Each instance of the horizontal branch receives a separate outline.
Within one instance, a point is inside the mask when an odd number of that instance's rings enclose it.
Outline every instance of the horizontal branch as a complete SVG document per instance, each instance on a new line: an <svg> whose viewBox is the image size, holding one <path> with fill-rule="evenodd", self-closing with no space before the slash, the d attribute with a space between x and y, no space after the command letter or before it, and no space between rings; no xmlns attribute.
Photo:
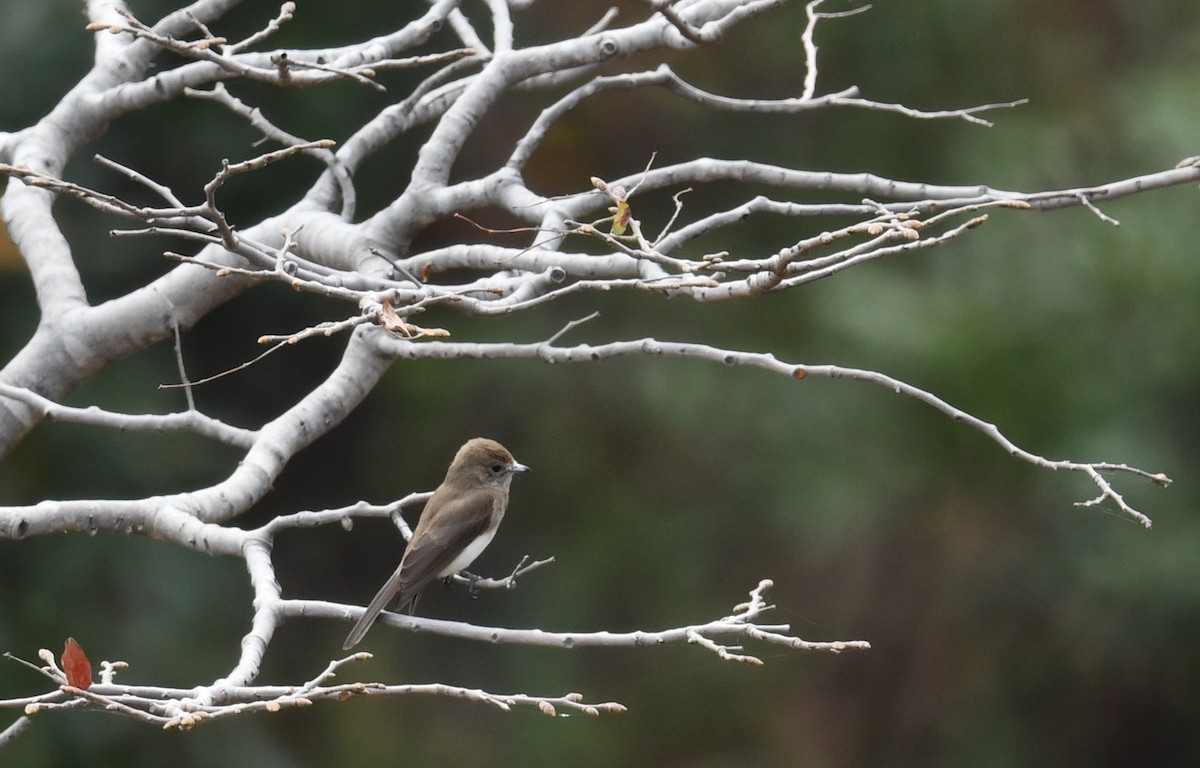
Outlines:
<svg viewBox="0 0 1200 768"><path fill-rule="evenodd" d="M764 593L773 584L765 579L752 591L750 600L735 607L733 614L717 620L664 630L620 632L554 632L537 629L516 629L480 626L467 623L387 612L382 612L376 622L409 631L490 643L566 649L663 646L674 644L698 644L725 658L757 665L762 662L755 657L732 653L742 647L719 645L714 640L724 637L746 638L797 650L831 652L870 649L867 641L809 641L787 634L791 627L786 624L759 624L757 618L775 607L765 602ZM363 612L362 608L315 600L282 600L277 610L284 616L310 618L355 619Z"/></svg>
<svg viewBox="0 0 1200 768"><path fill-rule="evenodd" d="M316 677L304 684L296 686L223 686L218 689L192 689L141 685L95 684L85 690L62 683L57 689L38 695L0 700L0 709L21 709L25 715L20 730L28 727L28 718L60 711L86 709L120 715L164 729L188 730L215 720L263 712L272 713L311 705L319 701L345 702L356 696L442 696L491 705L505 711L521 706L532 707L549 716L592 715L625 712L625 706L614 702L587 703L578 692L558 696L500 693L443 684L389 684L374 682L358 682L335 685L327 684L345 664L372 659L372 654L361 652L332 662ZM20 731L9 734L11 728L0 734L0 739L14 738Z"/></svg>
<svg viewBox="0 0 1200 768"><path fill-rule="evenodd" d="M1043 469L1077 472L1088 477L1098 487L1099 495L1079 505L1090 506L1110 500L1124 513L1148 529L1152 520L1128 504L1107 479L1106 474L1131 474L1164 486L1172 482L1166 475L1122 464L1048 459L1022 448L1006 437L997 426L956 407L927 391L879 372L831 365L812 365L782 362L772 354L746 352L693 343L659 341L652 338L568 347L560 347L548 342L528 343L459 343L439 341L413 342L376 332L373 339L388 353L403 359L535 359L550 363L571 362L595 362L619 357L640 356L659 356L692 358L728 366L754 367L798 380L813 376L864 381L924 403L954 420L979 431L1015 458Z"/></svg>

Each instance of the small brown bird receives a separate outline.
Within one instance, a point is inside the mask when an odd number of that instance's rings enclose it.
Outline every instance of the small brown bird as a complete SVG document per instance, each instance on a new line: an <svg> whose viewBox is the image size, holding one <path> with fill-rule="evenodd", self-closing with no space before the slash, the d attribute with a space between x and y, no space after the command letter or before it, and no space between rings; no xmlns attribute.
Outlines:
<svg viewBox="0 0 1200 768"><path fill-rule="evenodd" d="M345 640L343 649L349 649L359 642L385 607L397 595L397 608L412 613L421 590L434 580L452 575L468 567L490 543L505 513L513 474L530 469L516 461L510 452L496 441L483 438L473 438L463 445L456 454L443 481L426 504L397 569L374 597Z"/></svg>

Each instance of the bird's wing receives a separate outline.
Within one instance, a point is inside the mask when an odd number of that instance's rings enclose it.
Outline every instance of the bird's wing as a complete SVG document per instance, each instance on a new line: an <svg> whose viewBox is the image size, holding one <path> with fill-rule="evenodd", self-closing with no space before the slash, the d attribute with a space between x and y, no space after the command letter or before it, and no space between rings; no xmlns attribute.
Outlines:
<svg viewBox="0 0 1200 768"><path fill-rule="evenodd" d="M343 648L348 649L357 644L387 605L399 594L398 606L402 611L413 602L422 589L439 576L441 571L461 552L464 547L488 528L495 502L495 491L482 489L466 493L446 503L434 504L437 495L427 504L427 508L436 510L427 521L424 512L399 566L376 594L345 640Z"/></svg>
<svg viewBox="0 0 1200 768"><path fill-rule="evenodd" d="M443 570L457 557L468 544L487 530L491 523L496 500L495 490L488 488L480 488L439 506L435 516L427 525L419 525L404 555L398 571L399 604L403 608L429 583L442 575Z"/></svg>

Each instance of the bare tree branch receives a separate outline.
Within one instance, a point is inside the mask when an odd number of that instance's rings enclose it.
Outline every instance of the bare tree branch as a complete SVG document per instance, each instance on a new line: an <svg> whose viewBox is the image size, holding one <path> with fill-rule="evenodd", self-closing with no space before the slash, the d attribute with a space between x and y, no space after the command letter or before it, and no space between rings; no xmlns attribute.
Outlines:
<svg viewBox="0 0 1200 768"><path fill-rule="evenodd" d="M1200 180L1200 162L1190 157L1175 167L1093 186L1030 192L999 190L985 184L941 185L733 158L691 157L658 165L656 157L617 158L618 172L579 166L558 177L569 192L539 189L525 175L582 103L653 88L687 99L696 109L783 116L844 107L990 126L981 113L1018 107L1024 100L925 111L863 96L857 87L818 92L817 22L856 15L870 6L830 13L809 1L799 41L794 95L771 99L727 95L685 78L665 62L726 43L730 30L788 5L787 0L644 0L643 17L629 22L610 11L584 32L526 45L519 2L433 0L406 24L345 45L257 51L303 10L290 1L238 42L219 34L232 0L198 0L154 22L141 21L121 2L89 0L85 8L95 50L95 66L35 125L0 136L0 216L27 265L41 315L37 329L0 371L0 457L12 451L43 418L101 430L197 434L240 451L236 467L207 487L134 499L42 499L36 504L0 507L0 540L69 532L112 532L244 561L254 597L237 660L219 680L189 688L116 684L120 663L108 663L103 681L87 690L69 685L47 650L42 656L53 690L0 702L25 714L0 734L0 751L27 728L33 715L81 708L112 712L161 727L186 729L219 718L366 696L446 695L506 709L530 705L549 715L617 713L623 705L567 695L496 694L459 686L331 681L369 653L335 659L309 680L279 687L256 683L276 632L283 621L352 621L362 608L283 594L272 550L279 532L388 516L405 537L411 533L402 513L429 495L414 492L395 502L283 513L251 530L232 525L262 501L293 457L350 416L394 363L445 359L595 362L618 357L678 357L761 370L797 381L815 377L866 382L915 400L980 433L1016 460L1038 468L1084 475L1098 492L1081 506L1110 505L1147 528L1152 522L1113 485L1128 476L1167 486L1166 475L1122 463L1047 458L1010 440L999 427L920 387L875 370L781 361L769 352L653 338L559 346L580 321L534 343L460 341L456 324L418 325L418 316L434 306L484 318L538 310L559 299L622 291L702 302L744 300L787 291L881 259L910 257L975 236L992 215L1016 216L1077 206L1114 225L1100 204ZM104 171L152 196L154 206L76 181L68 163L131 114L189 98L215 105L277 146L214 162L207 178L168 185L134 160L95 158ZM795 636L787 624L765 623L767 579L731 615L666 629L613 633L486 627L385 612L380 621L394 628L495 643L565 649L691 645L729 661L761 665L747 644L826 652L870 648L866 641L811 641ZM335 370L276 415L249 426L232 425L199 411L193 394L211 380L237 375L277 351L303 354L306 340L344 334L345 345ZM268 350L226 371L189 373L183 361L190 329L224 303L272 282L322 298L327 316L299 330L256 328L247 332ZM89 300L80 264L93 257L94 244L71 241L52 208L59 197L125 222L117 238L168 237L182 245L164 252L167 273L101 303ZM149 415L65 404L74 388L135 353L171 339L187 410ZM388 101L333 141L310 141L229 87L244 80L286 90L340 84ZM323 165L271 215L247 222L226 206L225 183L258 184L267 165L302 162L307 155ZM508 104L527 110L525 128L488 167L463 171L467 148ZM363 203L355 179L386 149L408 141L421 145L411 165L391 174L386 200ZM793 225L787 242L768 248L729 233L767 215ZM734 184L744 191L716 212L692 209L688 191ZM507 575L479 580L477 586L507 590L554 559L521 560ZM474 242L425 235L472 221ZM419 70L404 94L380 73Z"/></svg>

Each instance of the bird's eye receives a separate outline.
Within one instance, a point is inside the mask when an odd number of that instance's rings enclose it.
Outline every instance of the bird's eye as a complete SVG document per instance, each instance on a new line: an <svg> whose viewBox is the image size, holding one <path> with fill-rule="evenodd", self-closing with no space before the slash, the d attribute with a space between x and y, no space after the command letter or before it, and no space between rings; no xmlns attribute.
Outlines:
<svg viewBox="0 0 1200 768"><path fill-rule="evenodd" d="M496 463L491 466L490 470L494 474L498 474L502 472L504 468L502 464Z"/></svg>

